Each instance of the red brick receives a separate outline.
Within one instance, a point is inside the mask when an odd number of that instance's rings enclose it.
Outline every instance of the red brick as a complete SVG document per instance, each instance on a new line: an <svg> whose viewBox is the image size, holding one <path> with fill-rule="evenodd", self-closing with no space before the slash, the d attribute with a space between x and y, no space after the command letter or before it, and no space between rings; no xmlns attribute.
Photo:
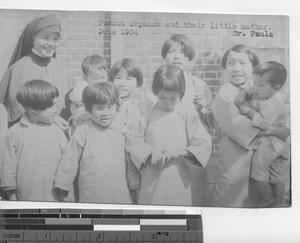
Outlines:
<svg viewBox="0 0 300 243"><path fill-rule="evenodd" d="M86 56L87 55L75 55L73 56L72 57L72 62L75 63L73 62L78 63L78 62L81 63L82 61Z"/></svg>
<svg viewBox="0 0 300 243"><path fill-rule="evenodd" d="M205 72L205 78L216 78L216 73L214 72Z"/></svg>
<svg viewBox="0 0 300 243"><path fill-rule="evenodd" d="M163 64L163 60L162 57L152 57L151 61L152 59L152 63L157 64L161 64L162 65Z"/></svg>
<svg viewBox="0 0 300 243"><path fill-rule="evenodd" d="M137 47L137 43L135 42L125 42L124 45L124 49L135 49Z"/></svg>
<svg viewBox="0 0 300 243"><path fill-rule="evenodd" d="M151 63L151 57L139 57L138 60L138 64L147 64Z"/></svg>
<svg viewBox="0 0 300 243"><path fill-rule="evenodd" d="M143 50L124 50L124 57L131 57L136 56L134 57L143 56Z"/></svg>
<svg viewBox="0 0 300 243"><path fill-rule="evenodd" d="M148 49L144 51L145 56L152 56L161 57L161 48L157 49Z"/></svg>
<svg viewBox="0 0 300 243"><path fill-rule="evenodd" d="M85 48L80 49L76 48L78 49L66 49L65 52L66 54L75 55L90 55L90 50L88 49L83 49Z"/></svg>
<svg viewBox="0 0 300 243"><path fill-rule="evenodd" d="M70 41L62 40L60 40L59 43L59 47L69 47L70 45Z"/></svg>
<svg viewBox="0 0 300 243"><path fill-rule="evenodd" d="M143 100L143 94L142 93L138 93L136 92L132 94L131 97L133 99L137 101L140 100L138 101Z"/></svg>
<svg viewBox="0 0 300 243"><path fill-rule="evenodd" d="M72 60L70 56L60 56L59 59L60 62L71 62Z"/></svg>
<svg viewBox="0 0 300 243"><path fill-rule="evenodd" d="M90 37L90 35L84 34L66 34L65 36L64 34L65 40L75 41L73 40L88 40L92 39Z"/></svg>
<svg viewBox="0 0 300 243"><path fill-rule="evenodd" d="M84 47L84 41L75 41L71 42L71 47L74 48Z"/></svg>
<svg viewBox="0 0 300 243"><path fill-rule="evenodd" d="M98 28L96 27L85 27L85 28L84 32L87 33L97 33L98 32Z"/></svg>
<svg viewBox="0 0 300 243"><path fill-rule="evenodd" d="M92 48L97 47L97 43L92 41L85 41L84 43L84 47L87 47Z"/></svg>

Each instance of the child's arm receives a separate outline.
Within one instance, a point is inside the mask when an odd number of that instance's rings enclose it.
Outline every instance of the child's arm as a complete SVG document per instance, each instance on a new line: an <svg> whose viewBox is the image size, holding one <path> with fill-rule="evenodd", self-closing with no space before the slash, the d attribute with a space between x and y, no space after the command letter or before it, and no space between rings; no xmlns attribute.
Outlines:
<svg viewBox="0 0 300 243"><path fill-rule="evenodd" d="M285 127L271 127L266 130L262 130L257 134L260 136L274 136L278 138L283 141L285 141L290 137L291 131L289 128Z"/></svg>
<svg viewBox="0 0 300 243"><path fill-rule="evenodd" d="M1 184L1 188L2 186L4 191L10 191L14 192L17 188L17 178L18 164L17 160L16 153L18 150L17 146L18 144L18 136L21 131L18 131L18 127L14 125L7 133L5 137L5 139L3 151L3 163L2 167Z"/></svg>
<svg viewBox="0 0 300 243"><path fill-rule="evenodd" d="M205 167L207 163L211 153L212 145L211 137L206 130L199 119L198 115L195 110L191 107L186 107L185 113L186 119L186 128L188 141L188 145L185 149L169 153L164 153L162 160L163 163L168 162L172 158L182 156L186 158L189 157L189 158L194 157L200 163L195 166Z"/></svg>
<svg viewBox="0 0 300 243"><path fill-rule="evenodd" d="M3 155L4 151L4 148L5 138L8 128L7 112L5 107L4 105L0 103L0 155ZM1 182L2 168L3 160L3 156L0 156L0 180Z"/></svg>
<svg viewBox="0 0 300 243"><path fill-rule="evenodd" d="M154 108L149 108L145 113L144 115L140 117L138 128L137 130L134 129L129 132L127 136L126 144L126 148L127 152L129 152L131 160L135 165L139 169L143 167L150 157L152 159L150 160L152 164L157 164L161 158L162 156L162 151L156 149L156 148L145 142L145 136L148 126L148 121L151 111Z"/></svg>
<svg viewBox="0 0 300 243"><path fill-rule="evenodd" d="M197 166L205 167L207 163L211 153L212 147L212 141L211 137L206 130L197 116L192 109L191 110L187 110L186 121L186 128L188 141L188 145L186 149L192 156L196 158L199 163Z"/></svg>
<svg viewBox="0 0 300 243"><path fill-rule="evenodd" d="M238 94L235 96L234 103L238 108L240 108L246 100L247 94L246 90L240 88Z"/></svg>
<svg viewBox="0 0 300 243"><path fill-rule="evenodd" d="M165 152L162 157L161 162L161 166L162 166L167 162L173 158L180 157L180 156L189 157L193 156L193 154L187 150L185 149L182 150L170 152Z"/></svg>
<svg viewBox="0 0 300 243"><path fill-rule="evenodd" d="M243 105L241 105L240 108L240 114L245 116L252 120L255 114L256 113L258 113L255 110L247 106Z"/></svg>
<svg viewBox="0 0 300 243"><path fill-rule="evenodd" d="M86 136L85 126L79 126L75 131L63 154L58 168L55 176L54 183L54 188L56 188L69 192L72 190L73 182L76 176L78 168L78 164L82 154L85 142Z"/></svg>
<svg viewBox="0 0 300 243"><path fill-rule="evenodd" d="M259 112L255 112L251 118L253 126L265 130L269 128L281 115L285 113L285 106L284 101L279 98L273 96L267 100L259 102L258 105Z"/></svg>
<svg viewBox="0 0 300 243"><path fill-rule="evenodd" d="M67 131L69 128L69 123L61 117L58 115L56 115L53 119L53 123L55 123L58 127L64 131Z"/></svg>
<svg viewBox="0 0 300 243"><path fill-rule="evenodd" d="M6 193L8 200L13 201L17 201L16 191L14 190L10 190L6 191Z"/></svg>

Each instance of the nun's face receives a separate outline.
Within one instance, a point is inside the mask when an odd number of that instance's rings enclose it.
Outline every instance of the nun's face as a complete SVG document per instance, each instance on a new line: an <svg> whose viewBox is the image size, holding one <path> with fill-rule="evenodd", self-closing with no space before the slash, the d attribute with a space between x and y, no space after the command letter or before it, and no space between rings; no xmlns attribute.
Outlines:
<svg viewBox="0 0 300 243"><path fill-rule="evenodd" d="M59 33L55 32L51 33L38 36L35 37L33 41L33 48L38 55L44 58L49 58L53 56L54 52L55 52L60 38Z"/></svg>

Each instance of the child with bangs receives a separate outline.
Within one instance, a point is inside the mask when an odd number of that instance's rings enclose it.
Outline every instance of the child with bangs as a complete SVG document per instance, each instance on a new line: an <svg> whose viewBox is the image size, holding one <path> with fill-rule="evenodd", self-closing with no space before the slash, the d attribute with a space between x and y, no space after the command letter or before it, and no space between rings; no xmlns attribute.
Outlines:
<svg viewBox="0 0 300 243"><path fill-rule="evenodd" d="M107 71L106 60L102 57L98 55L91 55L84 58L81 65L83 74L83 80L78 81L78 82L72 91L69 95L69 97L72 103L70 108L72 114L69 120L71 121L73 126L73 130L79 125L89 120L90 118L89 114L85 112L85 108L82 102L82 93L85 87L92 83L99 82L107 82Z"/></svg>
<svg viewBox="0 0 300 243"><path fill-rule="evenodd" d="M91 120L77 127L73 135L63 156L54 181L54 187L58 189L61 201L65 200L68 194L72 189L75 177L78 171L79 202L110 203L132 203L127 185L126 170L125 143L125 136L120 130L118 125L114 122L120 105L119 91L114 84L107 82L102 82L89 85L83 90L83 102L87 111L91 115Z"/></svg>
<svg viewBox="0 0 300 243"><path fill-rule="evenodd" d="M212 143L210 136L202 124L194 107L180 102L185 92L185 78L181 69L175 65L163 65L155 72L153 80L152 89L153 93L157 96L157 103L146 110L140 121L138 132L135 137L130 138L127 144L127 148L133 161L137 167L142 169L141 185L138 200L139 204L180 205L195 205L193 200L192 189L199 192L199 185L196 179L191 177L190 173L191 169L204 168L206 165L210 156Z"/></svg>
<svg viewBox="0 0 300 243"><path fill-rule="evenodd" d="M140 113L138 107L133 104L131 97L137 88L141 87L143 83L143 75L140 69L132 59L126 58L115 63L112 68L110 74L110 82L113 82L119 90L121 101L121 106L117 115L116 120L121 127L122 131L126 134L131 133L136 133L138 126L138 122L140 118ZM130 158L126 153L127 161L127 167L128 185L132 199L135 204L137 203L137 198L138 190L140 186L140 171L135 167Z"/></svg>
<svg viewBox="0 0 300 243"><path fill-rule="evenodd" d="M161 50L161 55L164 60L164 63L168 65L172 64L177 66L182 69L185 79L185 93L180 102L188 104L193 104L201 120L206 127L208 131L212 124L212 118L210 109L213 99L212 94L208 85L201 79L196 76L191 74L188 67L195 56L196 52L192 42L186 35L180 34L172 34L164 43ZM156 99L149 94L148 93L148 98L153 101Z"/></svg>
<svg viewBox="0 0 300 243"><path fill-rule="evenodd" d="M53 192L53 180L60 161L63 150L66 148L67 140L63 132L58 126L53 123L53 119L57 114L56 101L59 95L57 88L52 84L42 80L33 80L27 82L19 88L16 99L21 104L25 111L20 121L12 126L8 131L5 139L3 164L1 180L1 185L9 200L46 201L58 201L57 197Z"/></svg>

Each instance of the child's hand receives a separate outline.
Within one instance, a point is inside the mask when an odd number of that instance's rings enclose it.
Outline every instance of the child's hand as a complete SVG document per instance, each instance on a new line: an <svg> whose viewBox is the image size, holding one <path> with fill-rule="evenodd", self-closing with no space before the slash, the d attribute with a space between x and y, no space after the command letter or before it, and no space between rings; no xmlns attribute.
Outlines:
<svg viewBox="0 0 300 243"><path fill-rule="evenodd" d="M246 106L243 105L241 106L240 107L239 113L242 115L247 116L248 113L250 108Z"/></svg>
<svg viewBox="0 0 300 243"><path fill-rule="evenodd" d="M8 200L13 201L17 201L16 192L13 190L9 191L7 191L7 194Z"/></svg>
<svg viewBox="0 0 300 243"><path fill-rule="evenodd" d="M64 190L60 189L58 189L58 197L60 202L68 202L68 192Z"/></svg>
<svg viewBox="0 0 300 243"><path fill-rule="evenodd" d="M196 94L195 98L194 99L194 103L197 107L197 110L201 111L203 108L207 106L204 96L200 94Z"/></svg>
<svg viewBox="0 0 300 243"><path fill-rule="evenodd" d="M250 108L250 107L242 105L240 108L240 114L243 115L248 116L250 112L254 110Z"/></svg>
<svg viewBox="0 0 300 243"><path fill-rule="evenodd" d="M159 159L160 161L163 155L161 151L154 148L153 149L151 153L151 164L152 164L154 165L159 163Z"/></svg>
<svg viewBox="0 0 300 243"><path fill-rule="evenodd" d="M69 128L69 123L61 117L60 116L56 116L53 118L53 122L58 126L64 131L67 131Z"/></svg>
<svg viewBox="0 0 300 243"><path fill-rule="evenodd" d="M248 117L251 119L252 119L254 115L256 112L256 111L247 106L242 105L240 108L240 114Z"/></svg>
<svg viewBox="0 0 300 243"><path fill-rule="evenodd" d="M165 152L162 157L162 158L161 166L165 166L163 165L171 160L171 159L176 158L180 156L185 156L189 155L189 152L186 150L181 150L181 151Z"/></svg>
<svg viewBox="0 0 300 243"><path fill-rule="evenodd" d="M235 96L234 103L239 109L245 101L246 99L247 94L245 90L240 90L238 94Z"/></svg>

